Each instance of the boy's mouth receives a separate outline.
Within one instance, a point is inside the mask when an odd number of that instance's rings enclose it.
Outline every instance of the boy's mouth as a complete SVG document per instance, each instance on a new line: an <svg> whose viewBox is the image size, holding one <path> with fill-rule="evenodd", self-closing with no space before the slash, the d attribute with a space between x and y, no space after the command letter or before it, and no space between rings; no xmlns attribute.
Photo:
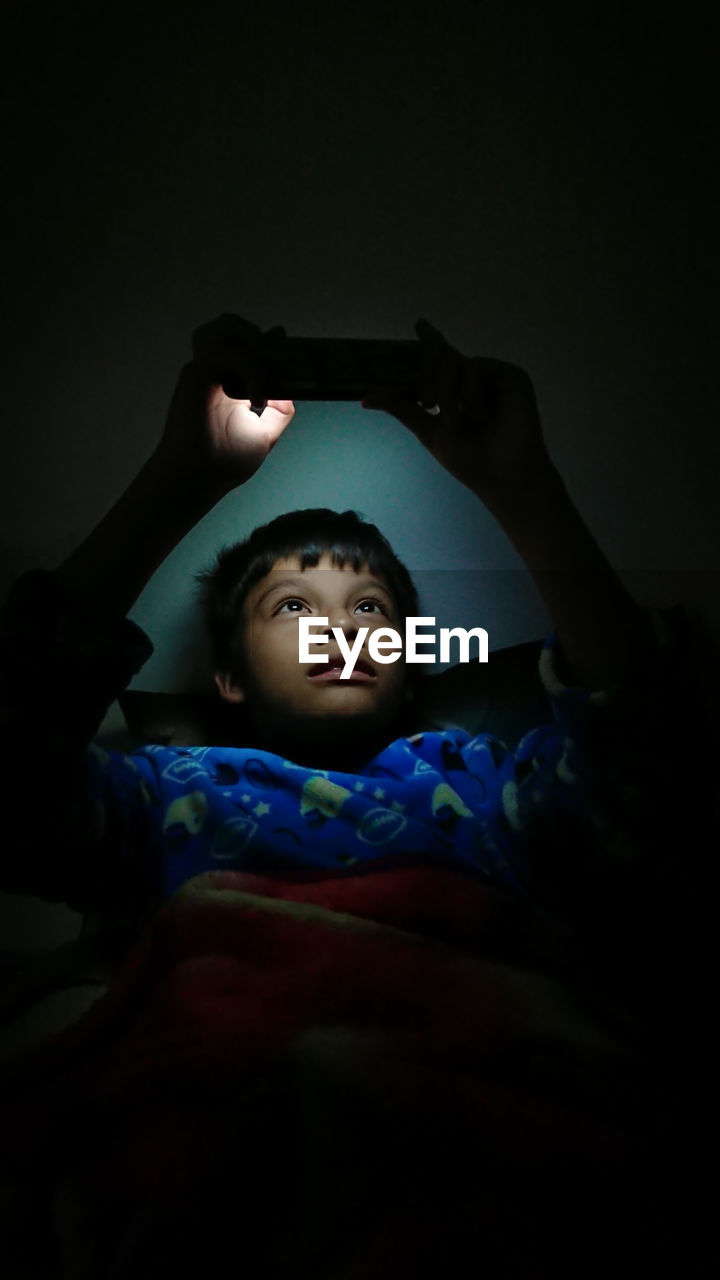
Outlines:
<svg viewBox="0 0 720 1280"><path fill-rule="evenodd" d="M329 682L340 680L342 673L345 669L346 664L344 659L330 656L328 662L315 665L308 674L310 679ZM354 666L350 675L343 683L350 683L356 680L363 681L375 680L376 676L375 671L371 664L362 659L358 659Z"/></svg>

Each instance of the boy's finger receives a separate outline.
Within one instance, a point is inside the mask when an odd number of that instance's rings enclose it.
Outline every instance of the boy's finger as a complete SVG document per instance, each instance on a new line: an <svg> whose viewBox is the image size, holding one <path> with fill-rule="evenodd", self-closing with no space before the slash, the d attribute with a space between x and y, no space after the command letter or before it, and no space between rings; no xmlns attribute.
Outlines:
<svg viewBox="0 0 720 1280"><path fill-rule="evenodd" d="M192 339L193 357L196 363L205 367L224 384L227 380L230 385L224 388L232 399L241 399L237 392L244 385L246 395L256 403L263 398L261 351L262 334L258 326L243 318L230 313L226 313L193 331Z"/></svg>
<svg viewBox="0 0 720 1280"><path fill-rule="evenodd" d="M252 322L231 313L224 313L213 320L195 329L192 335L192 345L194 354L202 356L227 346L257 343L261 336L260 328Z"/></svg>
<svg viewBox="0 0 720 1280"><path fill-rule="evenodd" d="M479 359L469 362L464 374L464 378L460 395L463 403L460 408L465 408L469 416L477 423L484 422L492 410L492 381L486 369L484 361Z"/></svg>
<svg viewBox="0 0 720 1280"><path fill-rule="evenodd" d="M458 402L461 398L463 393L463 386L464 362L462 357L447 346L442 352L438 364L436 376L437 388L437 403L443 416L448 423L456 421L458 414Z"/></svg>
<svg viewBox="0 0 720 1280"><path fill-rule="evenodd" d="M269 428L270 449L276 444L294 416L295 410L294 402L290 400L273 400L268 402L260 415L263 425Z"/></svg>
<svg viewBox="0 0 720 1280"><path fill-rule="evenodd" d="M424 318L419 318L415 325L415 330L419 337L423 340L436 345L441 344L447 345L447 340L442 333L433 326Z"/></svg>
<svg viewBox="0 0 720 1280"><path fill-rule="evenodd" d="M422 348L421 382L419 388L419 402L427 408L440 404L439 383L440 374L449 358L461 358L449 344L442 333L424 319L416 321L415 330L421 340Z"/></svg>
<svg viewBox="0 0 720 1280"><path fill-rule="evenodd" d="M224 392L229 398L237 400L249 397L254 404L266 401L266 370L258 357L247 350L239 350L224 346L211 353L196 356L195 363L198 368L209 381L222 384Z"/></svg>
<svg viewBox="0 0 720 1280"><path fill-rule="evenodd" d="M434 427L432 418L426 411L415 404L408 397L385 392L372 392L363 398L362 407L388 413L412 431L423 444L427 445Z"/></svg>

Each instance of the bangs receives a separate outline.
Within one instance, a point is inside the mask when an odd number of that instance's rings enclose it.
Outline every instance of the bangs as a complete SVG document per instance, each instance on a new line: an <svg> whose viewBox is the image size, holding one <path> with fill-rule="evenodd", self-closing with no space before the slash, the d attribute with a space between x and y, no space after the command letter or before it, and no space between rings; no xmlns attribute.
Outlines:
<svg viewBox="0 0 720 1280"><path fill-rule="evenodd" d="M382 556L375 547L363 544L357 539L344 539L315 537L301 545L290 542L280 550L268 551L262 556L262 567L264 571L259 576L264 576L272 570L274 563L278 560L298 556L302 570L316 567L323 555L329 553L334 568L343 569L349 564L357 574L366 565L375 575L387 577L386 557Z"/></svg>

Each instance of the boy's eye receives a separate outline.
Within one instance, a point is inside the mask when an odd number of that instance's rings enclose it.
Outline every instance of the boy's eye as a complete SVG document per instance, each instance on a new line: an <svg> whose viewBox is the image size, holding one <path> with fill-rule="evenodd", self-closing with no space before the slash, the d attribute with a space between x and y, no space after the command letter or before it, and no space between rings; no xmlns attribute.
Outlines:
<svg viewBox="0 0 720 1280"><path fill-rule="evenodd" d="M290 599L283 601L276 612L281 612L289 605L299 605L302 607L307 607L303 601L297 598L290 598Z"/></svg>
<svg viewBox="0 0 720 1280"><path fill-rule="evenodd" d="M357 609L363 609L365 605L370 605L384 614L386 612L386 608L381 601L370 598L359 602Z"/></svg>
<svg viewBox="0 0 720 1280"><path fill-rule="evenodd" d="M386 607L382 601L371 598L366 598L358 603L356 609L366 612L372 612L379 611L383 613L387 613ZM297 610L288 607L293 606L308 607L305 602L298 598L288 598L279 605L276 611L278 613L288 610L291 612L297 612ZM365 608L370 605L370 609Z"/></svg>

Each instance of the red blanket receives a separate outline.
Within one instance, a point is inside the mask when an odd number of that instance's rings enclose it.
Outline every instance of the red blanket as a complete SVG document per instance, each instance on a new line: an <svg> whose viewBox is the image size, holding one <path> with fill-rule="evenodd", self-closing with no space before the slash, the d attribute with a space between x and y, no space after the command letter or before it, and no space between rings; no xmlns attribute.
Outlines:
<svg viewBox="0 0 720 1280"><path fill-rule="evenodd" d="M174 1274L175 1263L196 1276L308 1276L347 1280L413 1277L431 1266L450 1276L537 1277L649 1274L656 1255L678 1274L706 1275L696 1264L686 1269L691 1242L678 1226L675 1130L645 1048L632 1041L632 1023L578 982L572 932L507 892L449 870L406 868L345 875L209 873L190 881L164 905L133 947L108 991L77 1024L1 1069L0 1162L4 1209L0 1232L4 1276L116 1280Z"/></svg>

